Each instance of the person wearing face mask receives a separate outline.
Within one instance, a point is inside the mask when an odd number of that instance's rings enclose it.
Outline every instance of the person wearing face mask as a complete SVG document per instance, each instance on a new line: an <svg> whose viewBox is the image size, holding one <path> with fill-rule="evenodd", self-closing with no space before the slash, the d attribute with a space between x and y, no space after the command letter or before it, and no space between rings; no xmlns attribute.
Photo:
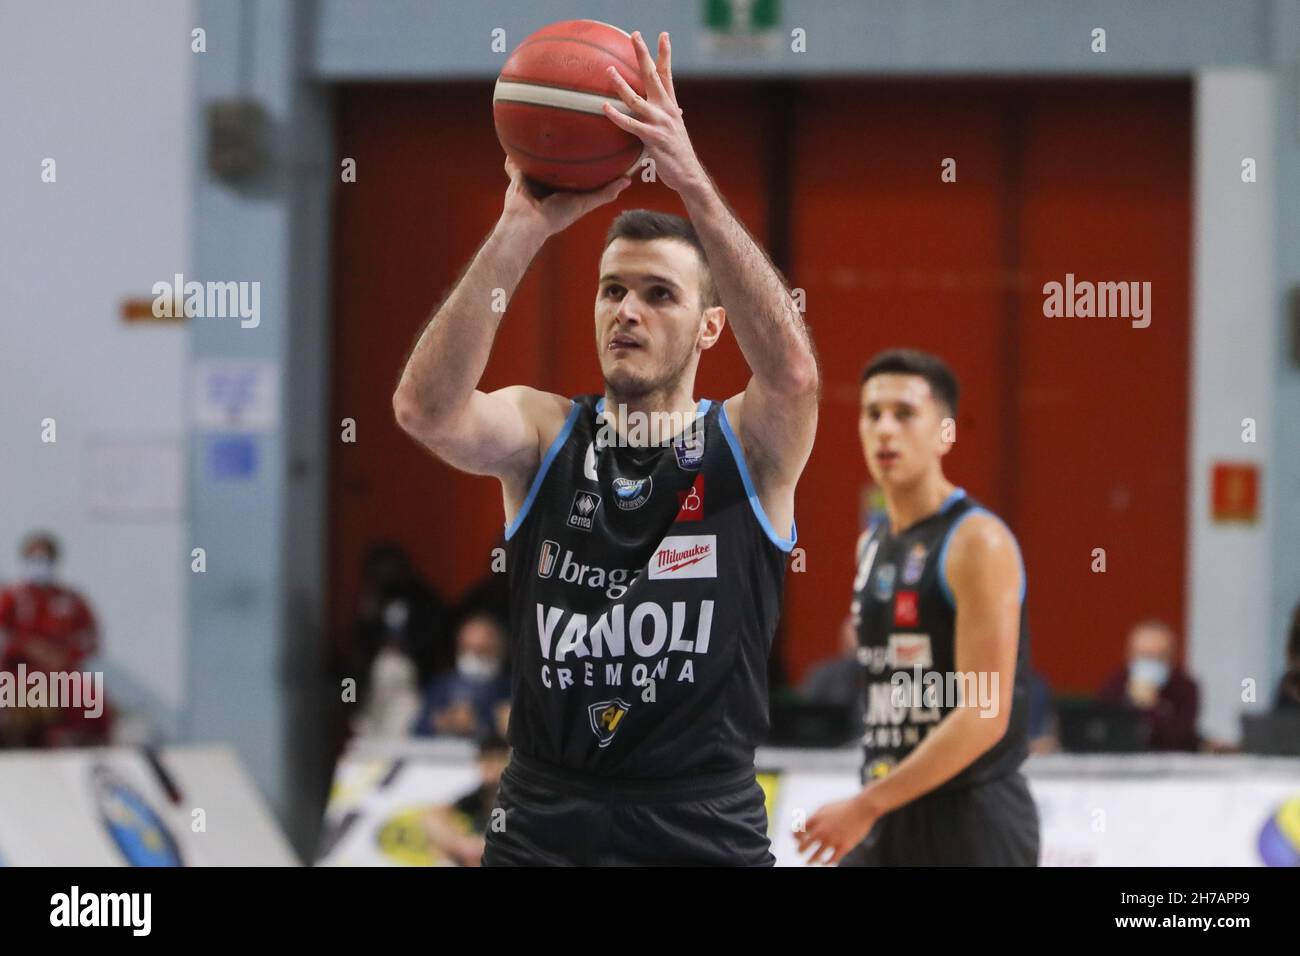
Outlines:
<svg viewBox="0 0 1300 956"><path fill-rule="evenodd" d="M467 615L456 632L456 671L436 677L426 692L422 712L415 725L415 734L429 736L444 735L479 737L497 732L499 707L509 700L509 686L505 672L505 634L500 620L488 611L477 611Z"/></svg>
<svg viewBox="0 0 1300 956"><path fill-rule="evenodd" d="M56 573L60 550L55 538L44 531L27 535L20 548L20 577L17 583L0 590L0 670L17 675L21 664L28 675L37 671L50 674L81 670L85 661L98 651L98 627L88 603L78 592L61 584ZM27 712L14 709L10 714L1 714L5 742L22 746L89 745L106 742L109 722L107 710L97 718L88 718L76 710Z"/></svg>
<svg viewBox="0 0 1300 956"><path fill-rule="evenodd" d="M1149 749L1163 751L1195 751L1200 746L1197 725L1199 694L1197 683L1174 661L1175 633L1166 623L1148 619L1136 625L1129 634L1128 664L1110 679L1099 694L1101 701L1136 709L1148 729Z"/></svg>

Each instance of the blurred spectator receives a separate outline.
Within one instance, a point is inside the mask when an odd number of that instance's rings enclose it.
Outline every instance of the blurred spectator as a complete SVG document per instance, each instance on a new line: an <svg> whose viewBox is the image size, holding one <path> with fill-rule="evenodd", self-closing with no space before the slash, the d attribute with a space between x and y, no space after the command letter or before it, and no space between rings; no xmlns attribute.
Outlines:
<svg viewBox="0 0 1300 956"><path fill-rule="evenodd" d="M1059 739L1058 720L1052 698L1052 692L1050 686L1042 676L1030 665L1028 673L1029 708L1028 727L1029 749L1031 753L1038 754L1054 753L1061 749Z"/></svg>
<svg viewBox="0 0 1300 956"><path fill-rule="evenodd" d="M404 550L395 544L385 542L372 546L364 558L362 569L362 588L354 628L354 636L360 659L355 666L363 674L369 674L376 657L386 647L396 647L409 655L416 669L417 686L424 686L435 674L452 666L452 651L447 628L447 607L438 592L421 578Z"/></svg>
<svg viewBox="0 0 1300 956"><path fill-rule="evenodd" d="M436 677L425 695L423 709L415 728L416 734L482 737L498 732L504 704L508 704L510 691L505 672L506 638L505 628L499 617L487 611L474 611L462 620L456 635L456 668L454 672Z"/></svg>
<svg viewBox="0 0 1300 956"><path fill-rule="evenodd" d="M84 662L99 650L98 628L88 602L76 591L59 583L57 573L60 550L57 540L47 532L33 532L23 542L20 549L21 579L15 584L0 590L0 669L16 682L20 666L25 674L43 673L51 693L57 684L66 688L67 680L50 680L58 675L76 674L82 685L83 703L93 698L96 682L80 673ZM9 746L91 746L107 743L112 719L103 700L100 716L88 716L86 707L0 708L0 741Z"/></svg>
<svg viewBox="0 0 1300 956"><path fill-rule="evenodd" d="M416 665L400 644L394 639L381 648L372 663L367 683L367 693L361 700L361 710L353 725L354 732L362 736L381 737L406 737L420 712L421 705Z"/></svg>
<svg viewBox="0 0 1300 956"><path fill-rule="evenodd" d="M853 728L860 733L862 728L865 704L861 668L857 660L857 637L853 617L849 613L842 621L838 636L839 650L838 656L823 661L815 665L805 678L801 694L802 698L811 703L834 705L851 709L853 716Z"/></svg>
<svg viewBox="0 0 1300 956"><path fill-rule="evenodd" d="M1149 730L1149 749L1164 751L1198 750L1197 720L1199 705L1199 693L1195 681L1174 663L1175 634L1168 625L1156 620L1148 620L1135 625L1129 636L1128 664L1108 681L1099 694L1100 700L1136 709Z"/></svg>
<svg viewBox="0 0 1300 956"><path fill-rule="evenodd" d="M451 804L433 808L426 817L426 827L430 840L441 852L461 866L479 866L484 847L484 835L491 823L500 777L509 760L509 746L501 736L491 734L480 742L478 751L479 785Z"/></svg>
<svg viewBox="0 0 1300 956"><path fill-rule="evenodd" d="M1286 650L1286 670L1279 684L1276 696L1275 707L1276 711L1300 712L1300 604L1297 604L1293 612Z"/></svg>

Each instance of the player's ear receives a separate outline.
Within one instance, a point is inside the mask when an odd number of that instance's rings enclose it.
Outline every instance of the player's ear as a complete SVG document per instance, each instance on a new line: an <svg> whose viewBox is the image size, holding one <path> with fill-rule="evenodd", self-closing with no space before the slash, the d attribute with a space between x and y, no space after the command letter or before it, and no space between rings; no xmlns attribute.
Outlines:
<svg viewBox="0 0 1300 956"><path fill-rule="evenodd" d="M702 350L712 347L719 339L725 326L726 316L724 307L716 306L705 310L701 313L699 337L699 343Z"/></svg>

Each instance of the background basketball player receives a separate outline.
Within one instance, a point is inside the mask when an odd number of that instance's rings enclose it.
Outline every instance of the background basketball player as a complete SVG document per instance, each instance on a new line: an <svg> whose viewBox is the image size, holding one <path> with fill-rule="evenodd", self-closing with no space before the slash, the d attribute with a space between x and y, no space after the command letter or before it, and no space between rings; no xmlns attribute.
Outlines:
<svg viewBox="0 0 1300 956"><path fill-rule="evenodd" d="M487 393L476 389L502 318L492 307L494 289L511 294L544 241L619 193L626 178L590 194L555 194L538 202L513 164L502 217L418 340L393 399L400 425L455 468L499 478L503 489L511 599L513 710L508 734L515 753L498 789L505 829L489 826L484 864L770 863L763 795L754 777L753 752L767 725L766 659L779 613L787 553L794 544L794 490L814 440L819 377L808 333L783 279L728 207L693 151L673 89L667 34L655 64L639 34L633 37L648 95L643 99L618 80L629 117L606 104L605 116L641 139L661 181L679 193L691 220L639 210L616 219L601 257L595 301L595 336L605 393L568 398L517 385ZM753 375L743 392L720 403L693 397L699 355L718 341L728 317ZM638 422L673 422L683 422L656 442L634 437Z"/></svg>
<svg viewBox="0 0 1300 956"><path fill-rule="evenodd" d="M795 836L801 852L811 851L809 861L855 865L1037 865L1038 813L1019 767L1027 753L1028 637L1024 608L1025 576L1017 542L1005 525L945 478L941 462L954 440L959 384L942 360L921 352L896 349L873 358L862 375L859 434L870 474L884 492L887 514L860 536L853 605L866 693L864 789L854 797L822 807Z"/></svg>

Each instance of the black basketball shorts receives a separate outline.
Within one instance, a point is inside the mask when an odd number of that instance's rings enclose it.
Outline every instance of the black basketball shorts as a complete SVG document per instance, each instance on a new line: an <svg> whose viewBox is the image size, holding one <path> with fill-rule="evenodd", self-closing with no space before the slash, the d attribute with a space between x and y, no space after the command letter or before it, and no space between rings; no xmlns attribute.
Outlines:
<svg viewBox="0 0 1300 956"><path fill-rule="evenodd" d="M1039 853L1039 817L1025 778L1019 772L961 789L926 795L880 818L869 835L842 859L839 866L1037 866Z"/></svg>
<svg viewBox="0 0 1300 956"><path fill-rule="evenodd" d="M614 781L571 774L516 753L501 778L497 799L502 825L487 827L483 866L773 866L767 830L765 799L752 767L718 774L660 781Z"/></svg>

